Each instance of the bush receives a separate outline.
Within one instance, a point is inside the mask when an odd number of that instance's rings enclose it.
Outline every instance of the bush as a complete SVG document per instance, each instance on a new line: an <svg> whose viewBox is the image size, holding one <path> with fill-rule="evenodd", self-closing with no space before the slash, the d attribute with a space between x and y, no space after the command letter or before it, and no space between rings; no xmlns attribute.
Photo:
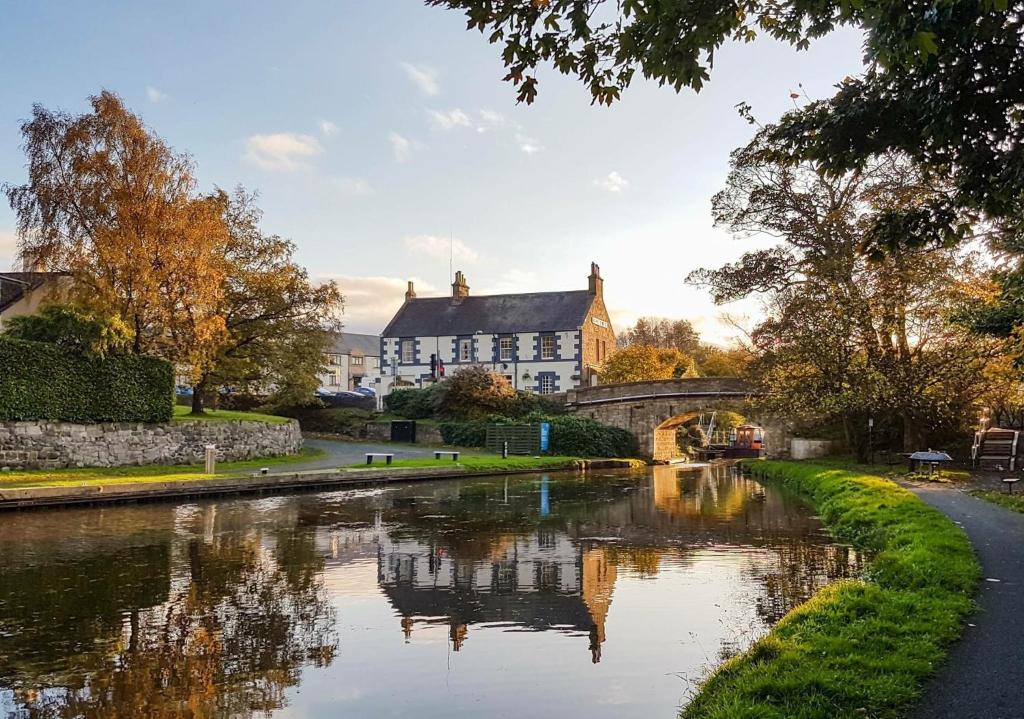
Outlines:
<svg viewBox="0 0 1024 719"><path fill-rule="evenodd" d="M171 420L174 398L174 376L172 366L166 361L134 355L100 357L69 352L58 345L0 337L0 420L16 421L37 420L80 422L166 422Z"/></svg>
<svg viewBox="0 0 1024 719"><path fill-rule="evenodd" d="M303 406L277 407L275 412L279 415L297 419L303 431L354 436L361 436L364 432L365 424L376 417L376 412L353 407L326 407L319 403L311 405Z"/></svg>
<svg viewBox="0 0 1024 719"><path fill-rule="evenodd" d="M445 444L466 447L485 447L487 422L479 421L468 421L466 422L444 422L439 425L439 430Z"/></svg>
<svg viewBox="0 0 1024 719"><path fill-rule="evenodd" d="M401 417L409 419L424 419L433 417L438 409L440 396L444 391L444 383L440 383L421 389L402 389L394 390L384 398L384 406L386 411Z"/></svg>
<svg viewBox="0 0 1024 719"><path fill-rule="evenodd" d="M478 419L494 414L507 414L516 400L517 393L506 378L483 367L476 366L456 370L453 375L439 386L444 388L437 396L438 402L436 408L442 416L455 418Z"/></svg>

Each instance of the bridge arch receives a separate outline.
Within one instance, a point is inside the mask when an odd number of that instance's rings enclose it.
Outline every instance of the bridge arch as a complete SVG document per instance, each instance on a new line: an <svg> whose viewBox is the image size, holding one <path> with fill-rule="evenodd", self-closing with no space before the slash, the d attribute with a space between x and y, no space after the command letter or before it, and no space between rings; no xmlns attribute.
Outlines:
<svg viewBox="0 0 1024 719"><path fill-rule="evenodd" d="M757 395L756 389L746 381L736 378L681 378L677 379L589 387L567 391L566 400L569 411L629 431L636 437L642 457L655 461L665 461L678 456L676 429L699 414L717 411L734 412L765 428L767 452L772 455L788 449L785 426L772 418L753 413L751 400Z"/></svg>

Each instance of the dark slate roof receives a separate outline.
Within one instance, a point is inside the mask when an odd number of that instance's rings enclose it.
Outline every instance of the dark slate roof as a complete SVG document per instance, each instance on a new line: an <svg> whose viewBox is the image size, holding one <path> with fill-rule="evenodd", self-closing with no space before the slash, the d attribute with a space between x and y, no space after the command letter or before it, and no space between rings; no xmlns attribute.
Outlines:
<svg viewBox="0 0 1024 719"><path fill-rule="evenodd" d="M350 354L354 352L367 356L380 356L380 336L376 335L362 334L344 332L335 334L332 343L330 352L338 354Z"/></svg>
<svg viewBox="0 0 1024 719"><path fill-rule="evenodd" d="M494 334L534 331L564 331L577 329L583 325L595 296L587 290L480 296L472 296L456 301L449 297L417 298L406 301L384 331L383 335L387 337L470 335L480 332Z"/></svg>
<svg viewBox="0 0 1024 719"><path fill-rule="evenodd" d="M23 297L26 292L36 289L52 279L67 274L62 272L0 272L0 311L5 309Z"/></svg>

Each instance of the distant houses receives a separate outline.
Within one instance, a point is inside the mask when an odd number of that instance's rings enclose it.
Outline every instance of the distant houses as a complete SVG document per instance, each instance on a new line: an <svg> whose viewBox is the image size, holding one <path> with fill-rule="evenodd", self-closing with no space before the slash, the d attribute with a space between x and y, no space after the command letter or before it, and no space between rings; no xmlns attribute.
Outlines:
<svg viewBox="0 0 1024 719"><path fill-rule="evenodd" d="M379 374L380 352L380 337L376 335L342 332L333 334L331 345L327 352L325 367L320 376L322 391L328 392L351 391L358 387L372 386Z"/></svg>
<svg viewBox="0 0 1024 719"><path fill-rule="evenodd" d="M536 293L472 296L463 272L456 272L450 297L418 298L410 281L403 304L386 328L381 339L379 394L387 394L393 386L420 387L437 380L437 361L443 363L448 373L460 367L482 365L506 377L517 390L548 394L597 383L601 365L615 350L615 336L603 298L603 283L598 266L592 262L587 289Z"/></svg>

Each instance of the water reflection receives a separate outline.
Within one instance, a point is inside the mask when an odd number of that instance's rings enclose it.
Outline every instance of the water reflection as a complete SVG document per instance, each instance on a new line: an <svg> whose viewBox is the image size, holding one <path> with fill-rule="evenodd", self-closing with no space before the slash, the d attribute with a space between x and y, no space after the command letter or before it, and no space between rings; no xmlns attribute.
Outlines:
<svg viewBox="0 0 1024 719"><path fill-rule="evenodd" d="M484 699L496 717L531 692L534 716L586 717L648 715L652 710L669 716L687 689L671 673L695 675L721 654L738 650L826 581L858 571L858 555L831 542L808 511L792 498L721 466L697 472L662 466L646 474L499 478L263 499L6 515L0 525L0 713L23 717L169 717L335 716L343 706L354 716L478 716Z"/></svg>

